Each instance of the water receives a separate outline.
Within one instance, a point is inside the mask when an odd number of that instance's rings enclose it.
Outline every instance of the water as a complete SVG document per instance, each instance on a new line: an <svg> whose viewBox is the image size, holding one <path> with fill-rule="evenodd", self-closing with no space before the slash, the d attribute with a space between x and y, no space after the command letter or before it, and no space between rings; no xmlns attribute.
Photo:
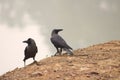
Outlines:
<svg viewBox="0 0 120 80"><path fill-rule="evenodd" d="M50 39L52 29L56 28L60 28L64 29L63 31L59 33L67 42L74 50L92 45L94 44L101 43L113 40L119 40L120 38L120 26L120 4L119 6L120 1L118 0L112 1L114 0L74 0L74 2L71 0L50 0L52 1L46 0L39 0L33 1L35 0L30 0L29 2L26 0L9 0L11 1L5 0L0 0L0 45L1 43L0 50L1 57L0 62L1 66L0 67L0 74L2 74L17 67L23 67L24 65L22 59L23 61L24 53L24 49L26 45L22 43L22 41L28 39L29 37L34 38L39 49L39 51L37 55L36 56L36 60L40 61L39 60L47 57L54 54L56 51L53 45L51 44ZM30 59L26 61L28 65L29 64L34 60Z"/></svg>

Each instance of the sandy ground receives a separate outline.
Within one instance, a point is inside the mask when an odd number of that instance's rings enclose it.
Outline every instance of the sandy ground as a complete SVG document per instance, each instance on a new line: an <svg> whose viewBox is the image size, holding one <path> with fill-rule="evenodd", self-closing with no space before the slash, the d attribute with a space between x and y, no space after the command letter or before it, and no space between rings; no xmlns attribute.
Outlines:
<svg viewBox="0 0 120 80"><path fill-rule="evenodd" d="M40 61L36 64L37 63L33 63L23 68L17 68L12 71L10 71L5 74L0 76L0 80L120 80L120 41L109 41L111 42L106 42L108 43L94 45L83 49L79 49L74 51L74 55L72 56L64 55L60 56L56 56L48 58L45 59Z"/></svg>

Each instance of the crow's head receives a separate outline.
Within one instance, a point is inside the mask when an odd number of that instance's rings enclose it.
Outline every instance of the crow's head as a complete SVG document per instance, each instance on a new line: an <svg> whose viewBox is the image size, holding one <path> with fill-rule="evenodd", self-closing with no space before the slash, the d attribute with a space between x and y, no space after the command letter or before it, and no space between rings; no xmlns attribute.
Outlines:
<svg viewBox="0 0 120 80"><path fill-rule="evenodd" d="M35 41L31 38L27 38L29 39L22 42L25 43L30 44L34 42Z"/></svg>
<svg viewBox="0 0 120 80"><path fill-rule="evenodd" d="M58 34L59 31L63 31L63 29L54 29L52 32L52 34Z"/></svg>

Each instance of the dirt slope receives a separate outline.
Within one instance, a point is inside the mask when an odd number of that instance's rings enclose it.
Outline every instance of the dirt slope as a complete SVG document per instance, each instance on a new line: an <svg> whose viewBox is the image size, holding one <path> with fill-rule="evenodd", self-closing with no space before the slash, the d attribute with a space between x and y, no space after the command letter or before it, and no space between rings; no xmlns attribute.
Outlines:
<svg viewBox="0 0 120 80"><path fill-rule="evenodd" d="M5 74L1 76L0 75L0 80L120 80L120 41L113 41L102 44L94 45L87 48L81 49L77 49L79 50L74 51L74 56L68 56L66 55L58 56L47 58L38 62L38 63L39 64L33 63L23 68L16 68L15 70L8 72Z"/></svg>

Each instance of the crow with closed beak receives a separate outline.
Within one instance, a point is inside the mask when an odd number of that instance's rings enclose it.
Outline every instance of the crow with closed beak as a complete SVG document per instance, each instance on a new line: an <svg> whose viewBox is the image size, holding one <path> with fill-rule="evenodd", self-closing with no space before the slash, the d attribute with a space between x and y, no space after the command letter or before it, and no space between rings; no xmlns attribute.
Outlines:
<svg viewBox="0 0 120 80"><path fill-rule="evenodd" d="M25 58L24 56L23 62L24 60L24 65L25 67L25 63L27 59L32 58L33 58L34 62L36 62L35 58L36 54L38 51L35 41L31 38L27 39L29 40L23 41L23 43L27 43L28 44L25 49L24 52Z"/></svg>
<svg viewBox="0 0 120 80"><path fill-rule="evenodd" d="M62 29L54 29L51 34L51 38L50 39L53 44L55 47L57 51L55 54L55 56L58 52L60 56L62 52L62 49L66 51L69 55L73 55L73 52L71 51L72 49L60 35L58 35L58 32L64 30Z"/></svg>

